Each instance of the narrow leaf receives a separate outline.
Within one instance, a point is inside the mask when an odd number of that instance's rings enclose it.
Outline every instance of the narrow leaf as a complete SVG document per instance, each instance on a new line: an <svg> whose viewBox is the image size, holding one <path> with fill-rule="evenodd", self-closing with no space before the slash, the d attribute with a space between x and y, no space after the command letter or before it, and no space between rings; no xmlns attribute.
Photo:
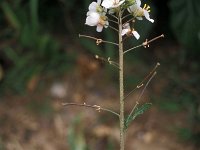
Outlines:
<svg viewBox="0 0 200 150"><path fill-rule="evenodd" d="M152 103L146 103L141 106L139 107L136 107L134 111L128 115L127 119L125 119L125 129L127 129L130 124L133 120L135 120L136 117L143 114L143 113L149 109L152 105Z"/></svg>

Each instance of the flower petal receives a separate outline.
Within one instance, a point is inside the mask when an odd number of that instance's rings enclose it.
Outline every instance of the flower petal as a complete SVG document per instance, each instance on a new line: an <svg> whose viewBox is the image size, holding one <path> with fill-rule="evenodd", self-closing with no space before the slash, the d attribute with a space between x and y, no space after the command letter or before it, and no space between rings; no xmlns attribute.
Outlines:
<svg viewBox="0 0 200 150"><path fill-rule="evenodd" d="M102 2L102 6L108 9L109 7L110 9L113 5L113 1L111 0L105 0Z"/></svg>
<svg viewBox="0 0 200 150"><path fill-rule="evenodd" d="M125 2L125 0L121 0L118 5L119 6Z"/></svg>
<svg viewBox="0 0 200 150"><path fill-rule="evenodd" d="M98 4L96 2L92 2L89 6L89 11L96 11Z"/></svg>
<svg viewBox="0 0 200 150"><path fill-rule="evenodd" d="M141 37L140 36L137 31L132 31L132 33L135 37L137 40Z"/></svg>
<svg viewBox="0 0 200 150"><path fill-rule="evenodd" d="M90 11L86 14L89 16L87 16L85 24L91 26L96 26L98 24L100 17L100 15L99 14L95 12L90 12Z"/></svg>
<svg viewBox="0 0 200 150"><path fill-rule="evenodd" d="M108 20L107 22L106 20L104 27L107 28L108 28L109 24Z"/></svg>
<svg viewBox="0 0 200 150"><path fill-rule="evenodd" d="M125 2L125 0L120 0L122 1L116 0L105 0L102 2L102 6L108 9L113 8L119 7L121 4Z"/></svg>
<svg viewBox="0 0 200 150"><path fill-rule="evenodd" d="M123 29L121 35L123 36L129 32L129 29Z"/></svg>
<svg viewBox="0 0 200 150"><path fill-rule="evenodd" d="M139 8L141 5L141 0L136 0L136 4Z"/></svg>
<svg viewBox="0 0 200 150"><path fill-rule="evenodd" d="M101 0L97 0L97 4L101 5L99 4L101 4Z"/></svg>
<svg viewBox="0 0 200 150"><path fill-rule="evenodd" d="M130 29L130 24L129 23L125 23L123 26L123 29Z"/></svg>
<svg viewBox="0 0 200 150"><path fill-rule="evenodd" d="M96 31L98 32L102 32L103 28L103 26L101 25L97 25Z"/></svg>
<svg viewBox="0 0 200 150"><path fill-rule="evenodd" d="M154 23L154 20L150 18L150 16L148 12L149 11L144 10L144 15L146 19L153 23Z"/></svg>

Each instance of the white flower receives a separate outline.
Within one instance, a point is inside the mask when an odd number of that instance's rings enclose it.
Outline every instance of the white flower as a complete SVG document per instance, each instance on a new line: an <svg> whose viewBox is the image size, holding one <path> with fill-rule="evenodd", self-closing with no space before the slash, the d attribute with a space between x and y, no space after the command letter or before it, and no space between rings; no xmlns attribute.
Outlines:
<svg viewBox="0 0 200 150"><path fill-rule="evenodd" d="M89 6L89 11L93 12L104 13L104 15L107 11L107 9L102 7L101 6L101 0L97 0L97 2L92 2Z"/></svg>
<svg viewBox="0 0 200 150"><path fill-rule="evenodd" d="M127 36L131 36L134 35L137 40L141 37L140 36L136 30L135 32L135 30L130 28L130 24L128 23L126 23L123 27L121 35L124 36L126 33Z"/></svg>
<svg viewBox="0 0 200 150"><path fill-rule="evenodd" d="M103 0L102 5L104 7L108 9L113 8L119 7L119 6L125 2L125 0Z"/></svg>
<svg viewBox="0 0 200 150"><path fill-rule="evenodd" d="M107 28L109 24L107 20L107 17L105 15L97 13L98 12L89 11L87 14L87 16L85 24L91 26L97 26L96 30L97 32L101 32L103 29L103 27Z"/></svg>
<svg viewBox="0 0 200 150"><path fill-rule="evenodd" d="M147 20L148 20L153 23L154 21L155 20L151 19L149 14L150 10L150 6L149 6L145 4L143 8L139 7L141 6L141 2L140 0L136 0L135 4L129 7L128 10L129 12L133 14L133 16L135 16L138 20L142 20L143 15Z"/></svg>
<svg viewBox="0 0 200 150"><path fill-rule="evenodd" d="M103 29L103 27L107 28L109 24L108 21L107 17L105 16L107 11L107 9L102 7L101 4L101 0L97 0L97 2L93 2L90 4L88 9L90 10L87 12L87 16L85 24L91 26L97 26L96 30L97 32L101 32Z"/></svg>

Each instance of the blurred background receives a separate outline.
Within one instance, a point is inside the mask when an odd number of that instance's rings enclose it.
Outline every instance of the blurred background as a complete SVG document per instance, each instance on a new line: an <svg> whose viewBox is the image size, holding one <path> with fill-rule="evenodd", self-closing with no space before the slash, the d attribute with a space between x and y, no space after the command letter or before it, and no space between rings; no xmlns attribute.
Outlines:
<svg viewBox="0 0 200 150"><path fill-rule="evenodd" d="M93 1L89 0L0 0L0 150L93 150L114 150L119 149L118 142L119 142L118 119L110 114L89 109L73 107L63 107L61 102L70 102L85 103L93 105L98 105L118 112L118 78L117 69L93 58L96 54L105 58L110 57L117 62L118 54L117 49L111 45L103 44L99 46L92 40L78 38L78 34L85 34L112 41L117 41L116 33L108 29L101 33L96 33L96 28L84 25L89 4ZM126 41L126 49L143 42L146 38L149 39L162 34L166 35L164 39L160 39L150 45L150 48L141 48L131 52L125 56L126 65L125 70L125 92L127 93L137 86L157 63L161 64L155 77L144 94L140 103L152 102L153 106L148 112L136 119L127 133L126 149L159 150L198 150L200 145L200 85L200 0L169 0L163 1L157 0L149 1L143 0L141 4L148 3L151 7L151 16L155 21L154 25L147 21L137 22L135 27L141 36L141 40L130 39ZM135 103L136 98L140 90L138 90L127 99L126 108L126 115L131 110Z"/></svg>

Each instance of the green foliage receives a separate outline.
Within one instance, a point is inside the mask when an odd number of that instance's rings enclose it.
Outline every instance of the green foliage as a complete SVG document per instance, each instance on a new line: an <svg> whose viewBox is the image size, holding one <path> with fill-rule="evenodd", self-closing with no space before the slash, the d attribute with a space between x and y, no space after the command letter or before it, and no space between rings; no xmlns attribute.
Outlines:
<svg viewBox="0 0 200 150"><path fill-rule="evenodd" d="M10 37L5 40L11 41L15 41L15 43L11 45L7 45L3 47L3 53L5 57L6 61L10 63L9 67L6 71L6 75L2 82L1 87L0 85L1 90L13 90L17 92L22 92L25 90L27 82L35 75L39 75L45 73L49 75L56 74L67 69L67 61L73 59L62 51L61 52L61 47L59 43L49 34L44 32L43 26L39 23L38 8L39 10L39 0L31 0L23 3L19 0L12 3L5 1L1 3L1 7L4 13L5 17L8 21L9 26L12 30Z"/></svg>
<svg viewBox="0 0 200 150"><path fill-rule="evenodd" d="M132 121L134 121L136 118L137 117L140 115L141 115L151 107L153 105L150 103L146 103L142 105L143 106L137 107L135 108L134 111L131 112L125 120L125 129L127 129Z"/></svg>
<svg viewBox="0 0 200 150"><path fill-rule="evenodd" d="M172 29L175 34L176 37L179 41L182 44L187 48L191 49L190 53L197 53L199 52L200 44L200 29L199 31L200 23L200 19L199 21L200 15L200 11L199 7L200 5L200 1L196 0L171 0L169 4L169 5L171 12L171 22L170 22Z"/></svg>
<svg viewBox="0 0 200 150"><path fill-rule="evenodd" d="M182 106L181 107L180 103L177 102L171 99L169 100L164 100L157 103L159 103L159 107L160 109L168 111L173 113L178 112L180 111Z"/></svg>
<svg viewBox="0 0 200 150"><path fill-rule="evenodd" d="M183 140L191 140L192 136L192 134L193 134L191 130L187 128L178 128L177 131L178 136Z"/></svg>
<svg viewBox="0 0 200 150"><path fill-rule="evenodd" d="M76 117L74 121L70 127L69 126L68 133L68 137L69 149L72 150L87 150L85 138L83 134L83 132L81 126L81 120L80 116L78 117Z"/></svg>

